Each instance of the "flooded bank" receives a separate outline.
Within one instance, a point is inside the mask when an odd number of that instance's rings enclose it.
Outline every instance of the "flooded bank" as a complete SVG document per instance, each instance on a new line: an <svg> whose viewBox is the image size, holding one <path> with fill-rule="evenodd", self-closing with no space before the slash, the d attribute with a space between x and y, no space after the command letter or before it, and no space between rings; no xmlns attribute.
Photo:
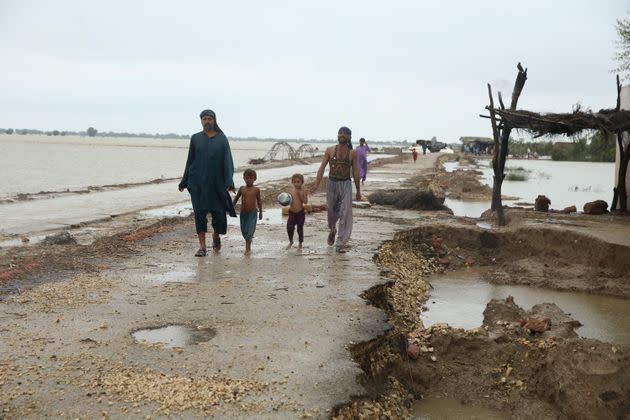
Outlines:
<svg viewBox="0 0 630 420"><path fill-rule="evenodd" d="M503 183L502 190L503 195L517 198L513 200L503 200L503 204L513 206L520 202L531 203L532 207L535 199L539 195L545 195L551 199L551 209L561 209L574 205L580 210L586 202L600 199L609 201L612 196L612 192L614 176L614 163L602 162L574 162L543 160L508 160L505 172L515 171L523 175L524 181L511 180L507 176ZM486 210L490 208L490 200L480 201L471 201L448 198L445 203L457 216L478 217ZM458 162L447 162L443 164L447 172L452 172L459 169L464 170L476 170L481 171L480 180L484 185L493 186L493 173L489 160L479 160L476 166L463 165Z"/></svg>
<svg viewBox="0 0 630 420"><path fill-rule="evenodd" d="M483 280L481 270L469 270L433 276L428 280L432 287L421 318L425 326L445 322L453 327L471 329L482 325L484 308L491 299L503 299L509 296L513 296L516 304L526 309L540 303L549 302L557 304L561 309L583 324L575 330L579 336L622 345L630 345L630 301L626 299L595 295L587 293L559 291L516 285L495 285Z"/></svg>

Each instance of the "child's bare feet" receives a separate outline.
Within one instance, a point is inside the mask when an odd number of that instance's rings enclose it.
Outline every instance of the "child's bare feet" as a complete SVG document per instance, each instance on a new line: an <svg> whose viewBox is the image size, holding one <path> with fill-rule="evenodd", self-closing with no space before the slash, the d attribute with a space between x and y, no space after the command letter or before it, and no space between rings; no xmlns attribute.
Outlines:
<svg viewBox="0 0 630 420"><path fill-rule="evenodd" d="M245 251L245 255L250 255L251 253L251 241L246 241Z"/></svg>
<svg viewBox="0 0 630 420"><path fill-rule="evenodd" d="M288 250L292 247L293 243L293 241L290 241L287 246L286 249Z"/></svg>
<svg viewBox="0 0 630 420"><path fill-rule="evenodd" d="M303 246L302 242L299 242L297 249L299 251L301 251L303 247Z"/></svg>

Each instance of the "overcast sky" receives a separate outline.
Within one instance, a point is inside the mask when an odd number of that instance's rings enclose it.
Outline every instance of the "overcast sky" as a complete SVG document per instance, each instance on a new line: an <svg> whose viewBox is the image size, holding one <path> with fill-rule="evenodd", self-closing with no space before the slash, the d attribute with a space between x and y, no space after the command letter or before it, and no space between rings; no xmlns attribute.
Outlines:
<svg viewBox="0 0 630 420"><path fill-rule="evenodd" d="M594 110L614 106L616 98L614 76L615 20L629 15L630 0L429 1L278 1L64 1L0 0L0 127L79 130L92 126L102 131L194 133L200 129L198 114L203 108L213 108L224 131L233 137L333 138L341 124L352 128L354 137L384 140L430 138L452 141L466 135L490 136L490 123L478 117L488 102L486 82L509 98L519 60L530 71L519 105L537 111L567 112L577 102Z"/></svg>

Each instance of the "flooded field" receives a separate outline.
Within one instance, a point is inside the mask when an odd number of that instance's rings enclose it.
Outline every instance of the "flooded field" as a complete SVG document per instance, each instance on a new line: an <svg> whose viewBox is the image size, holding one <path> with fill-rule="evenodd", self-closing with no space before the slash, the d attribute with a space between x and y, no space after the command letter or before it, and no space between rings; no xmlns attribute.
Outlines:
<svg viewBox="0 0 630 420"><path fill-rule="evenodd" d="M0 165L4 170L0 185L0 246L13 246L22 243L15 235L27 235L33 238L41 233L83 225L137 212L141 218L190 215L190 199L188 193L177 191L177 184L185 165L188 147L188 140L82 138L72 137L51 139L45 136L5 136L0 136ZM250 158L261 158L273 146L273 142L235 141L231 144L236 171L234 175L235 187L242 185L242 171ZM258 169L257 184L289 177L296 172L312 177L320 166L319 162L305 164L297 163L290 166ZM41 191L57 193L24 198L19 196ZM369 155L368 160L391 157L389 155Z"/></svg>
<svg viewBox="0 0 630 420"><path fill-rule="evenodd" d="M504 180L502 191L503 195L519 198L512 200L503 200L503 203L512 206L519 202L532 203L538 195L545 195L551 199L551 208L559 210L574 204L580 212L584 203L600 199L610 202L614 177L614 163L596 162L565 162L546 160L507 160L507 173L511 170L523 175L525 181ZM460 216L477 217L490 207L490 200L484 201L466 201L447 198L445 204L453 210L454 214ZM488 160L479 160L479 167L468 167L462 166L461 169L473 169L482 171L481 180L487 185L492 186L493 171ZM445 169L449 172L460 168L459 162L445 162Z"/></svg>
<svg viewBox="0 0 630 420"><path fill-rule="evenodd" d="M0 182L0 200L20 194L44 191L59 191L83 189L92 186L114 185L146 182L157 179L181 178L186 161L189 143L188 139L117 139L68 137L52 139L46 136L16 136L1 135L0 140L0 165L3 169L3 178ZM235 168L244 167L251 158L262 158L272 146L273 142L232 141L231 146ZM299 147L299 143L292 146Z"/></svg>

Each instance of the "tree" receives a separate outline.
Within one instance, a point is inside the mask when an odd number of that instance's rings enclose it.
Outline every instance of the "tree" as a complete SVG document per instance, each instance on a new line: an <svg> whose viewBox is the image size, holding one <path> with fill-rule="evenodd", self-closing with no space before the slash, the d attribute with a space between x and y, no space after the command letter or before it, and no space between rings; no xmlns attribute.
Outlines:
<svg viewBox="0 0 630 420"><path fill-rule="evenodd" d="M624 74L626 78L630 78L630 17L625 19L618 19L615 28L619 38L616 43L617 45L617 52L615 55L615 60L619 63L619 67L618 67L612 71Z"/></svg>
<svg viewBox="0 0 630 420"><path fill-rule="evenodd" d="M98 132L95 128L91 127L90 126L87 130L87 134L89 137L93 137L96 136L97 132Z"/></svg>

